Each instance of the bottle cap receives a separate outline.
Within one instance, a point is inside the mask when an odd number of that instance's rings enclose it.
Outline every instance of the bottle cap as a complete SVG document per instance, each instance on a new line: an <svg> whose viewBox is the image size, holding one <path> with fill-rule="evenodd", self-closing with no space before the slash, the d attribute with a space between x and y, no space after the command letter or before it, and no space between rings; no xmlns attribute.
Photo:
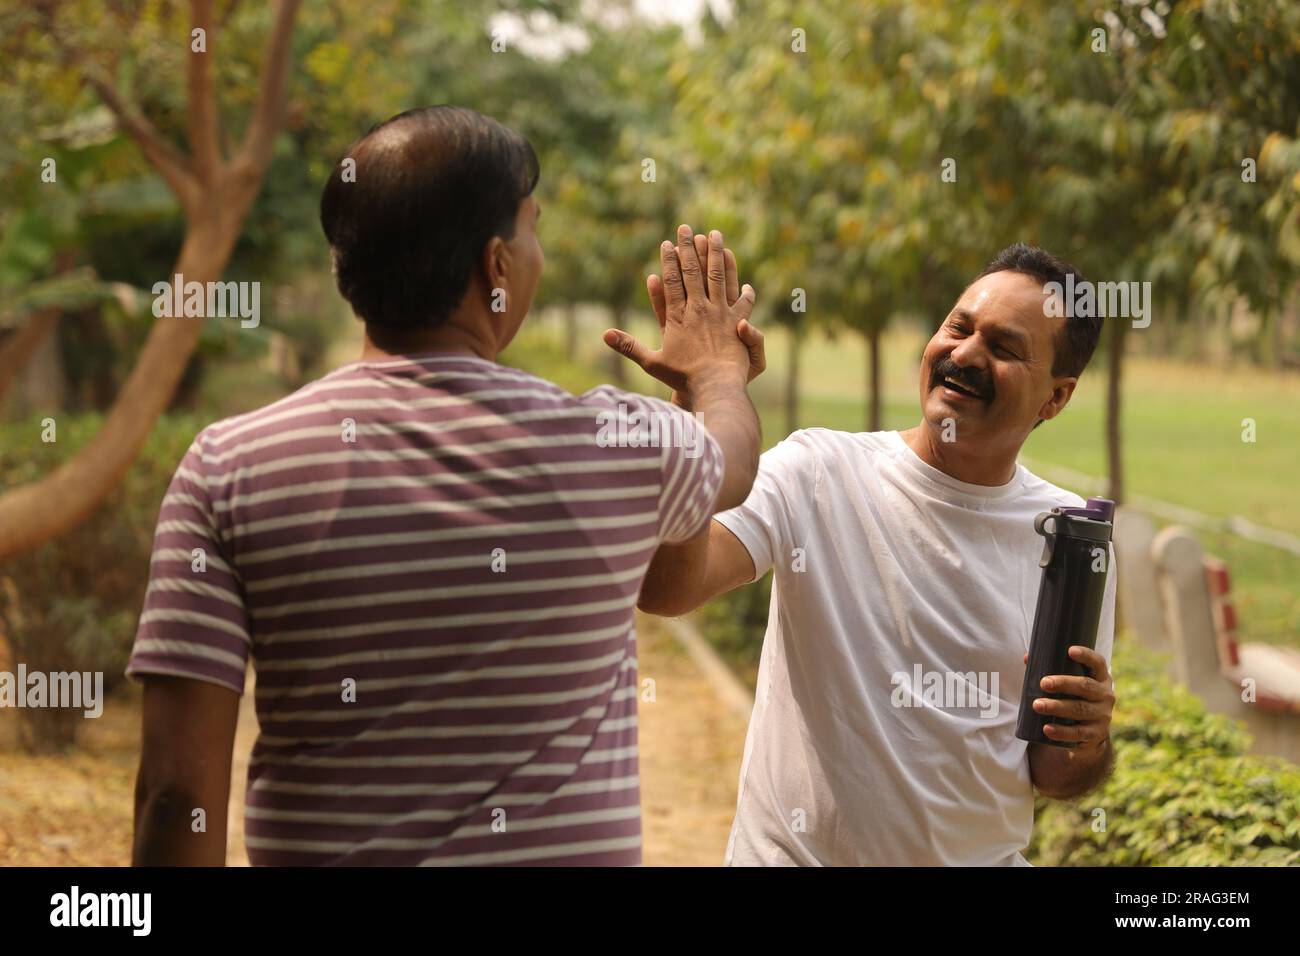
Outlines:
<svg viewBox="0 0 1300 956"><path fill-rule="evenodd" d="M1101 521L1113 522L1115 504L1112 500L1099 497L1089 497L1084 508L1066 508L1061 510L1063 514Z"/></svg>

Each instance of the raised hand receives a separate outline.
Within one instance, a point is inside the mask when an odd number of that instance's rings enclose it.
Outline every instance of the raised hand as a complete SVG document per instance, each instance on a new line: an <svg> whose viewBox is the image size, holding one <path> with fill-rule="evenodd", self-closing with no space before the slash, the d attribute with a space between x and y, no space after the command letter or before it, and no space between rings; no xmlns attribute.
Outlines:
<svg viewBox="0 0 1300 956"><path fill-rule="evenodd" d="M761 374L766 368L763 334L747 319L741 319L737 326L737 334L750 352L749 382ZM659 275L653 274L646 279L648 293L662 334L667 320L666 303L663 282ZM724 247L725 290L728 305L734 305L740 294L737 261L731 249ZM694 240L697 256L701 261L707 261L708 239L704 234L695 234Z"/></svg>
<svg viewBox="0 0 1300 956"><path fill-rule="evenodd" d="M679 226L677 245L666 241L661 248L662 281L658 276L647 277L647 288L661 328L662 346L653 351L622 330L608 330L603 337L606 344L628 357L650 375L673 388L686 406L691 405L691 395L705 383L737 377L742 386L765 368L762 336L748 321L753 308L754 291L748 284L739 289L735 257L724 247L722 234L715 230L707 237L693 235L688 225Z"/></svg>

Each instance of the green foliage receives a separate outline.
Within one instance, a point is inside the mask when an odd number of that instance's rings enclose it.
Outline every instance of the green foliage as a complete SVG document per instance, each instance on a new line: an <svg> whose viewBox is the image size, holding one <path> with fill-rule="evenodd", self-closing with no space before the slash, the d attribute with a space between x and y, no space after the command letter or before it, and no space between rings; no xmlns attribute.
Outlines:
<svg viewBox="0 0 1300 956"><path fill-rule="evenodd" d="M70 532L8 562L0 574L0 632L14 661L42 671L103 671L106 692L121 681L143 600L157 515L167 485L200 425L192 419L165 417L161 419L120 487L91 518ZM42 442L40 422L26 421L0 426L0 487L13 487L52 470L91 438L100 426L99 416L60 416L56 442ZM58 709L31 709L18 712L26 724L25 742L33 750L60 749L72 744L79 722Z"/></svg>
<svg viewBox="0 0 1300 956"><path fill-rule="evenodd" d="M706 604L696 612L695 621L704 636L748 686L755 686L768 615L773 576L770 572L757 581L727 593Z"/></svg>
<svg viewBox="0 0 1300 956"><path fill-rule="evenodd" d="M523 370L558 385L573 394L579 394L607 382L607 377L591 366L574 360L560 341L539 325L538 317L529 317L511 345L498 357L501 364ZM650 388L642 388L642 392L649 392Z"/></svg>
<svg viewBox="0 0 1300 956"><path fill-rule="evenodd" d="M1114 666L1118 702L1112 728L1117 764L1114 774L1096 791L1068 803L1038 798L1034 836L1027 857L1042 865L1122 866L1293 865L1300 863L1300 768L1280 759L1245 755L1249 737L1241 723L1219 715L1207 714L1199 698L1164 677L1162 659L1123 639L1117 644ZM1097 807L1104 811L1104 832L1093 830Z"/></svg>

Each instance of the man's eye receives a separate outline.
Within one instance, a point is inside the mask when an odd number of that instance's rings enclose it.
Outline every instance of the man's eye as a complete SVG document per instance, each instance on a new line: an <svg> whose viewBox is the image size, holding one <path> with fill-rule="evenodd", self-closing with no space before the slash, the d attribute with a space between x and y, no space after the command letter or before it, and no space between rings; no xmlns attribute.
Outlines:
<svg viewBox="0 0 1300 956"><path fill-rule="evenodd" d="M996 351L1009 358L1014 359L1018 359L1017 355L1006 348L1002 346L996 347Z"/></svg>

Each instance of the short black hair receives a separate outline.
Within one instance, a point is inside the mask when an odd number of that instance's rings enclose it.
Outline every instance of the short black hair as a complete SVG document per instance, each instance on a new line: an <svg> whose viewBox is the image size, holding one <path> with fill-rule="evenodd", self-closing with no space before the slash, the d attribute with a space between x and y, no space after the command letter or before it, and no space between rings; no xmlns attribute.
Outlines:
<svg viewBox="0 0 1300 956"><path fill-rule="evenodd" d="M492 119L467 108L441 105L405 111L373 127L350 147L325 184L320 206L321 224L332 251L339 291L365 323L396 329L444 323L464 297L483 247L493 236L512 238L520 203L535 190L540 170L535 150L524 137ZM345 159L354 160L353 175L345 179Z"/></svg>
<svg viewBox="0 0 1300 956"><path fill-rule="evenodd" d="M1044 285L1056 281L1064 291L1067 274L1074 274L1073 286L1077 291L1086 280L1075 267L1040 248L1022 243L1015 243L1000 251L976 279L1001 271L1012 271L1033 277ZM1092 357L1101 335L1102 321L1100 315L1080 316L1077 310L1067 305L1065 330L1056 337L1051 374L1058 377L1076 377L1080 375Z"/></svg>

